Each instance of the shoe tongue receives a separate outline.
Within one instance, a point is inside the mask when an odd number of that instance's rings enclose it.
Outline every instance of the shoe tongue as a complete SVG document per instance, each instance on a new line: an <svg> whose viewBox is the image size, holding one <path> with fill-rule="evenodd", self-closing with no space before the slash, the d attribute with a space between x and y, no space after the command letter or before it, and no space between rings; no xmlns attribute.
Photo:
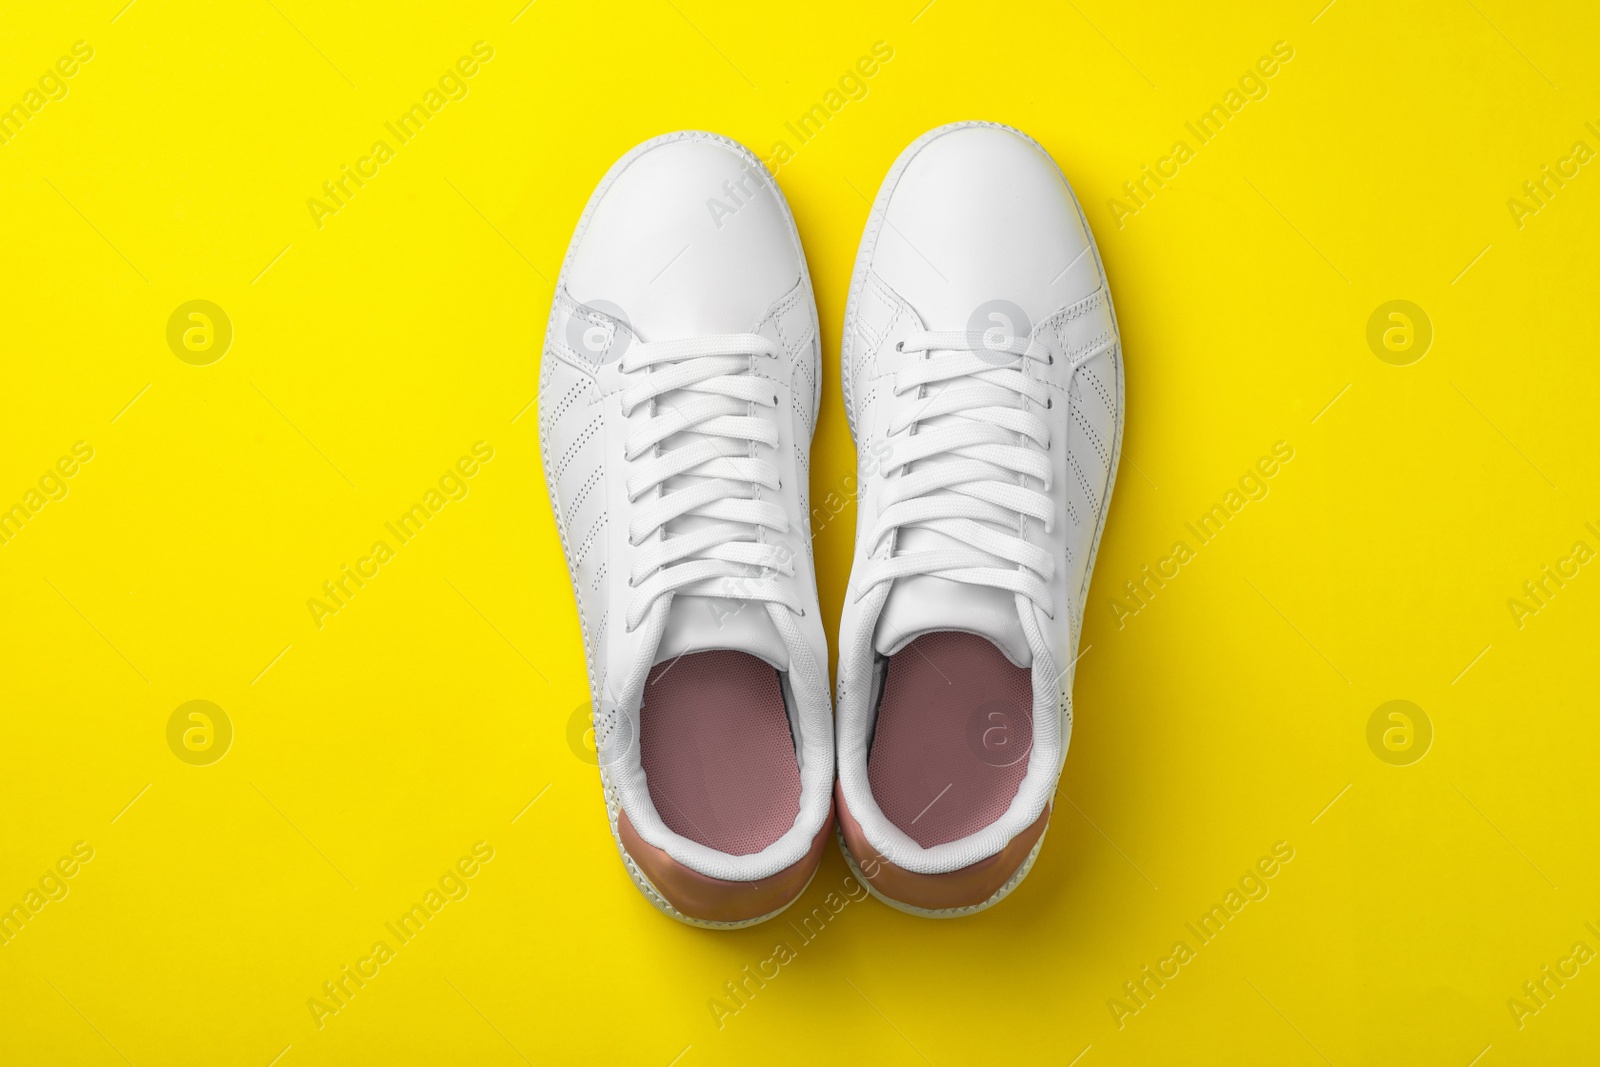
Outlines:
<svg viewBox="0 0 1600 1067"><path fill-rule="evenodd" d="M931 575L915 575L895 580L875 628L874 649L887 657L900 651L912 640L927 633L949 631L969 633L989 639L1016 667L1031 668L1033 655L1023 632L1014 594L1006 590L958 582Z"/></svg>
<svg viewBox="0 0 1600 1067"><path fill-rule="evenodd" d="M789 653L774 625L764 602L678 594L674 596L661 642L657 650L652 666L688 653L717 650L741 651L757 657L780 671L789 671Z"/></svg>

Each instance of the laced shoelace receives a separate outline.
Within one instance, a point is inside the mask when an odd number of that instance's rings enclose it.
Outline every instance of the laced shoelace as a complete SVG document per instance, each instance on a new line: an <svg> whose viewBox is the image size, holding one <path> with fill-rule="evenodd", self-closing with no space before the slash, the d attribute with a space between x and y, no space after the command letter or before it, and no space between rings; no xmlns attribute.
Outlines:
<svg viewBox="0 0 1600 1067"><path fill-rule="evenodd" d="M630 465L626 485L629 503L637 503L629 523L629 544L639 548L629 578L628 632L635 630L662 596L677 593L778 603L799 614L804 609L774 576L794 574L793 558L784 545L765 542L766 531L784 535L790 526L782 505L761 495L780 490L780 473L772 461L759 457L757 446L777 447L780 439L775 421L756 412L779 403L770 382L754 374L759 359L779 357L776 343L753 333L634 343L620 361L623 372L649 371L622 392L621 413L626 417L642 404L650 404L650 417L627 433L624 454ZM659 488L663 491L641 504L639 500Z"/></svg>
<svg viewBox="0 0 1600 1067"><path fill-rule="evenodd" d="M999 346L968 333L916 331L901 343L901 350L931 354L896 373L894 394L939 387L896 413L887 429L894 445L881 470L887 478L882 510L869 535L870 563L854 594L858 600L882 583L913 575L932 575L970 584L992 586L1026 596L1053 618L1049 586L1057 564L1051 555L1021 536L1028 519L1040 523L1048 535L1054 524L1049 426L1033 409L1052 407L1048 384L1025 374L1027 360L1052 364L1055 356L1036 339L1016 337ZM882 553L885 541L912 527L938 532L964 546L900 554ZM1007 351L1017 359L997 365L994 353Z"/></svg>

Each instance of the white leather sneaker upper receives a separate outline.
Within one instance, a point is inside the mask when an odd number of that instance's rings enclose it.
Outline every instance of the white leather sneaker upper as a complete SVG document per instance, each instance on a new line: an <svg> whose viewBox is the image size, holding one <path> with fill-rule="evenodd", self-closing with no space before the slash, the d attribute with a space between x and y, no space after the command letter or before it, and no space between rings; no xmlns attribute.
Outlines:
<svg viewBox="0 0 1600 1067"><path fill-rule="evenodd" d="M1060 170L1038 144L1014 130L988 123L965 123L934 130L907 149L886 178L872 211L853 278L842 346L842 379L859 458L858 538L841 626L837 704L840 789L852 815L883 858L908 872L947 873L991 856L1038 819L1053 797L1070 735L1072 677L1087 585L1113 482L1123 419L1121 354L1106 281L1084 218ZM1029 763L1009 808L974 834L925 848L886 817L869 781L868 764L887 660L924 635L945 630L975 634L993 643L1012 666L1031 671L1033 700Z"/></svg>
<svg viewBox="0 0 1600 1067"><path fill-rule="evenodd" d="M819 396L819 342L814 301L800 243L786 204L760 162L739 144L710 134L681 132L642 144L617 163L595 191L573 237L556 290L541 367L539 414L546 479L564 545L583 630L607 808L615 834L620 808L643 840L697 873L746 882L771 875L804 857L828 816L833 767L825 637L818 614L808 515L809 450ZM671 830L655 807L641 760L640 706L650 669L687 653L721 649L748 653L779 671L800 779L799 812L792 827L760 851L731 855Z"/></svg>

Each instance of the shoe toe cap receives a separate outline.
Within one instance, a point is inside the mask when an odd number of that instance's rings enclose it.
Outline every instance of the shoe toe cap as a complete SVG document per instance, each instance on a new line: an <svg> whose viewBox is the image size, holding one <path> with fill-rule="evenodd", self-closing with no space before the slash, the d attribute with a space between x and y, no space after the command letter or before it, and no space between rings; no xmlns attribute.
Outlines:
<svg viewBox="0 0 1600 1067"><path fill-rule="evenodd" d="M1095 292L1101 285L1100 269L1074 195L1053 160L1040 146L1017 131L987 123L965 123L932 133L906 164L890 197L873 259L873 270L916 309L931 330L967 329L970 316L986 303L1002 299L1018 305L1034 322Z"/></svg>
<svg viewBox="0 0 1600 1067"><path fill-rule="evenodd" d="M585 223L565 273L568 293L581 304L602 300L621 308L624 318L648 341L704 334L744 332L752 329L771 305L792 290L802 275L803 262L781 194L756 157L733 141L711 134L681 133L649 141L617 163Z"/></svg>

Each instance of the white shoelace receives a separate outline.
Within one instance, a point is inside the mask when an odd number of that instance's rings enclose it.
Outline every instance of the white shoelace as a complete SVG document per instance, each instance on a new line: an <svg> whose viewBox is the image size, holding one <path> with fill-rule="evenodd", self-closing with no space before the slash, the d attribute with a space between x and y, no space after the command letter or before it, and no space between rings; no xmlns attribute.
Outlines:
<svg viewBox="0 0 1600 1067"><path fill-rule="evenodd" d="M900 345L905 352L927 352L931 356L907 365L895 376L894 395L946 382L942 389L897 412L888 429L893 448L881 469L887 479L881 513L869 536L870 563L854 594L858 600L881 583L912 575L932 575L970 584L992 586L1026 596L1053 618L1053 607L1048 588L1057 564L1051 555L1022 537L1028 519L1040 523L1047 534L1054 526L1049 426L1033 409L1051 407L1048 384L1025 374L1026 361L1053 362L1055 356L1037 340L1018 337L998 349L1019 357L1006 365L994 362L995 345L963 332L917 331ZM886 541L908 526L942 534L968 547L879 555Z"/></svg>
<svg viewBox="0 0 1600 1067"><path fill-rule="evenodd" d="M774 577L793 575L793 557L783 544L767 544L765 530L784 535L790 527L783 506L761 494L780 490L780 473L773 462L759 457L757 445L777 448L780 440L775 421L756 412L779 402L771 382L754 373L759 358L778 358L777 344L757 334L732 334L633 344L620 361L623 372L649 371L622 393L622 413L626 418L641 404L650 404L650 417L628 433L624 454L630 465L626 489L631 504L660 487L661 493L634 508L629 527L629 544L640 548L631 571L627 631L637 628L661 596L677 593L778 603L799 614L804 610Z"/></svg>

